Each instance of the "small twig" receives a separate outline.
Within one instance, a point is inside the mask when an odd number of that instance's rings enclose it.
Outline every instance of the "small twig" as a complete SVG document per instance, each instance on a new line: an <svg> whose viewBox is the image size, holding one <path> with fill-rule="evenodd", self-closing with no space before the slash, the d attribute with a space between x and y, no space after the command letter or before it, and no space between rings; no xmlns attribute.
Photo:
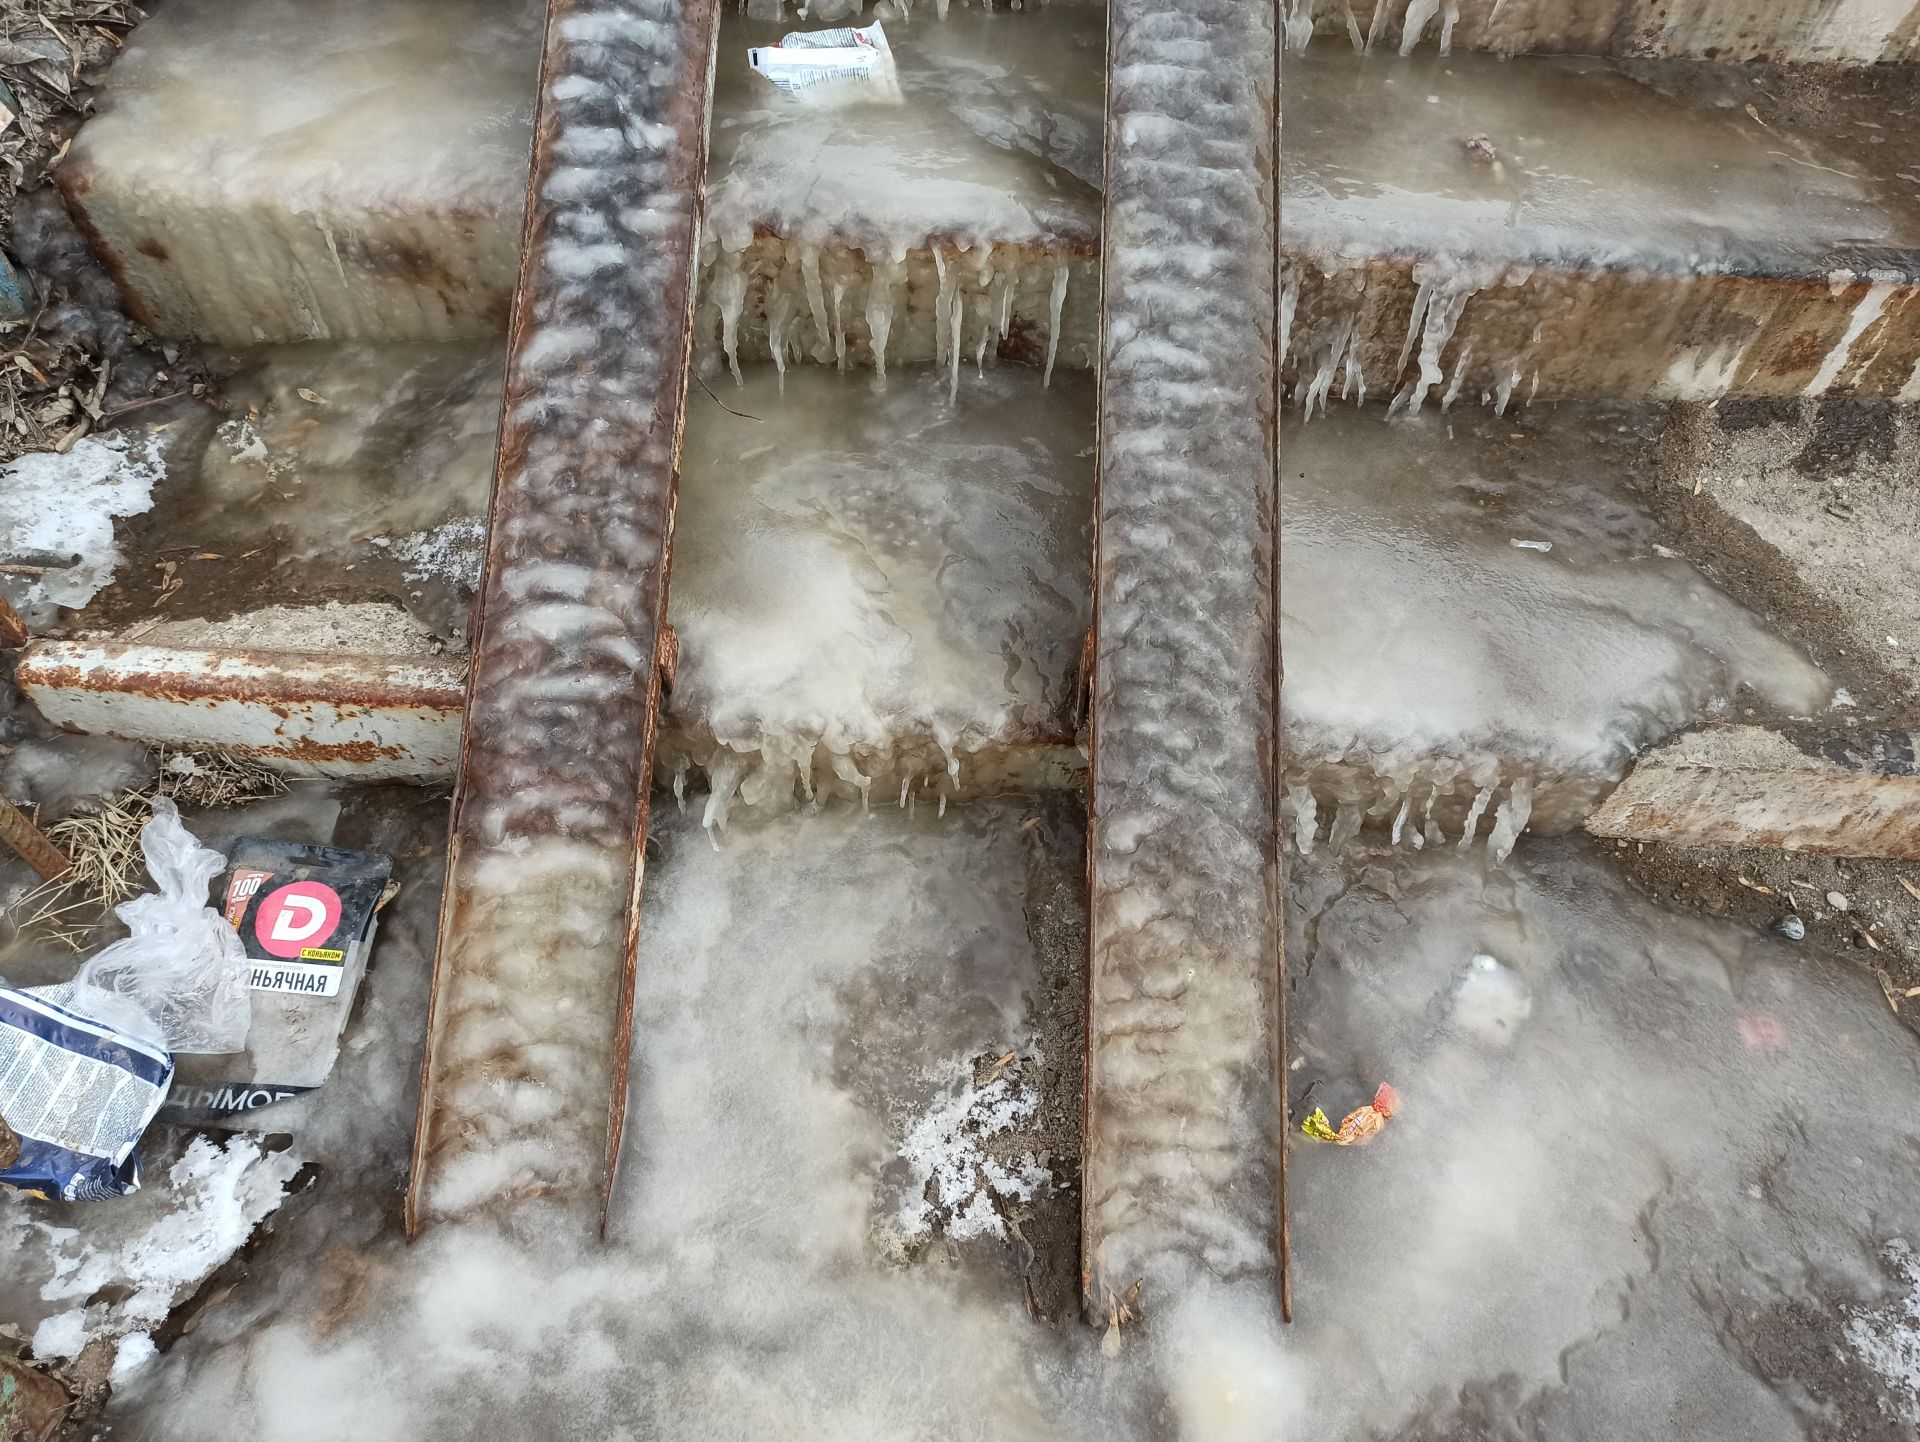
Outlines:
<svg viewBox="0 0 1920 1442"><path fill-rule="evenodd" d="M695 376L696 381L710 398L724 410L737 417L757 422L762 421L761 417L751 415L728 406L707 385L703 378Z"/></svg>

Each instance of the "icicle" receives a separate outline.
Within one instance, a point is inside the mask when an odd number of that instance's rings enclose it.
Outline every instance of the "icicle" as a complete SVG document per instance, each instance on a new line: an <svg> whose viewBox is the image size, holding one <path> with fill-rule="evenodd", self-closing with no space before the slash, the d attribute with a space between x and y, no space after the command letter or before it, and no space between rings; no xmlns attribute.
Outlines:
<svg viewBox="0 0 1920 1442"><path fill-rule="evenodd" d="M1046 360L1043 375L1043 386L1049 386L1057 356L1069 276L1068 264L1064 261L1056 261L1049 299L1050 327Z"/></svg>
<svg viewBox="0 0 1920 1442"><path fill-rule="evenodd" d="M1290 351L1291 335L1297 309L1301 283L1298 271L1289 270L1283 277L1279 306L1278 354L1283 366Z"/></svg>
<svg viewBox="0 0 1920 1442"><path fill-rule="evenodd" d="M1434 284L1428 280L1421 280L1410 315L1408 327L1396 368L1396 376L1404 371L1413 352L1415 344L1421 333L1423 323L1434 293Z"/></svg>
<svg viewBox="0 0 1920 1442"><path fill-rule="evenodd" d="M943 789L939 794L937 814L937 818L943 819L947 804L947 792Z"/></svg>
<svg viewBox="0 0 1920 1442"><path fill-rule="evenodd" d="M1522 371L1517 360L1512 366L1509 373L1496 381L1494 392L1494 408L1496 416L1504 416L1513 394L1522 377Z"/></svg>
<svg viewBox="0 0 1920 1442"><path fill-rule="evenodd" d="M903 777L901 784L899 796L899 807L903 810L907 810L909 799L909 790L911 779L911 775Z"/></svg>
<svg viewBox="0 0 1920 1442"><path fill-rule="evenodd" d="M934 314L935 365L943 365L947 359L947 310L958 281L957 269L950 274L944 251L939 245L931 247L938 285Z"/></svg>
<svg viewBox="0 0 1920 1442"><path fill-rule="evenodd" d="M1287 796L1294 809L1293 835L1296 847L1302 856L1310 855L1314 848L1317 826L1317 801L1310 787L1301 781L1288 784Z"/></svg>
<svg viewBox="0 0 1920 1442"><path fill-rule="evenodd" d="M813 358L816 363L824 363L833 351L833 341L827 317L820 275L820 252L816 246L802 244L799 248L800 263L808 304L814 327Z"/></svg>
<svg viewBox="0 0 1920 1442"><path fill-rule="evenodd" d="M1443 414L1449 412L1459 393L1472 352L1472 344L1468 342L1462 346L1456 359L1455 372L1447 390L1442 397L1441 406Z"/></svg>
<svg viewBox="0 0 1920 1442"><path fill-rule="evenodd" d="M866 313L874 364L878 378L885 381L885 355L900 292L904 288L905 268L901 261L888 260L875 267L869 290Z"/></svg>
<svg viewBox="0 0 1920 1442"><path fill-rule="evenodd" d="M1375 0L1375 7L1366 36L1365 51L1371 52L1379 35L1384 27L1391 0Z"/></svg>
<svg viewBox="0 0 1920 1442"><path fill-rule="evenodd" d="M936 0L936 17L943 21L947 18L950 0Z"/></svg>
<svg viewBox="0 0 1920 1442"><path fill-rule="evenodd" d="M1351 843L1361 830L1364 820L1364 810L1356 802L1342 800L1338 804L1334 821L1329 833L1328 842L1329 850L1338 853Z"/></svg>
<svg viewBox="0 0 1920 1442"><path fill-rule="evenodd" d="M1457 0L1446 0L1445 10L1439 44L1439 54L1443 57L1450 55L1454 30L1460 18L1460 12Z"/></svg>
<svg viewBox="0 0 1920 1442"><path fill-rule="evenodd" d="M1349 38L1355 53L1361 53L1365 47L1365 40L1356 17L1353 11L1351 3L1346 3L1345 8L1345 16Z"/></svg>
<svg viewBox="0 0 1920 1442"><path fill-rule="evenodd" d="M846 278L836 275L833 285L832 335L833 349L838 370L845 371L847 362L847 344L842 305L847 286Z"/></svg>
<svg viewBox="0 0 1920 1442"><path fill-rule="evenodd" d="M708 764L709 796L703 815L702 824L715 848L719 850L715 832L724 829L735 793L748 769L748 760L724 747Z"/></svg>
<svg viewBox="0 0 1920 1442"><path fill-rule="evenodd" d="M723 245L717 258L713 294L721 314L723 350L736 385L744 384L738 356L738 332L747 293L747 278L740 253L726 251Z"/></svg>
<svg viewBox="0 0 1920 1442"><path fill-rule="evenodd" d="M1311 0L1287 0L1287 12L1283 27L1283 43L1286 50L1305 51L1311 42L1314 26Z"/></svg>
<svg viewBox="0 0 1920 1442"><path fill-rule="evenodd" d="M1421 834L1424 841L1428 844L1438 847L1444 844L1445 838L1443 831L1433 817L1433 807L1439 794L1438 785L1430 787L1429 795L1423 809Z"/></svg>
<svg viewBox="0 0 1920 1442"><path fill-rule="evenodd" d="M770 351L778 373L778 386L780 393L784 394L784 379L786 371L786 342L787 326L795 311L795 300L789 291L781 290L775 296L768 308L768 338Z"/></svg>
<svg viewBox="0 0 1920 1442"><path fill-rule="evenodd" d="M983 314L980 334L975 353L976 371L977 377L984 377L984 357L993 329L991 313L988 312L987 297L982 296L982 306Z"/></svg>
<svg viewBox="0 0 1920 1442"><path fill-rule="evenodd" d="M1014 274L1011 269L1003 273L1002 282L999 327L1000 338L1005 341L1010 335L1010 331L1014 285Z"/></svg>
<svg viewBox="0 0 1920 1442"><path fill-rule="evenodd" d="M676 760L673 775L672 788L678 810L682 814L686 813L685 797L687 770L687 763L685 758Z"/></svg>
<svg viewBox="0 0 1920 1442"><path fill-rule="evenodd" d="M839 780L858 789L860 796L863 815L870 812L871 779L862 773L849 756L835 753L831 756L832 769Z"/></svg>
<svg viewBox="0 0 1920 1442"><path fill-rule="evenodd" d="M950 367L949 404L956 400L960 366L963 323L966 295L956 289L950 306L951 314L951 336L948 348Z"/></svg>
<svg viewBox="0 0 1920 1442"><path fill-rule="evenodd" d="M1489 849L1495 861L1504 862L1511 853L1519 836L1524 830L1531 816L1533 782L1531 777L1522 776L1513 782L1508 797L1497 809L1493 828L1489 835Z"/></svg>
<svg viewBox="0 0 1920 1442"><path fill-rule="evenodd" d="M1406 385L1390 406L1390 415L1402 411L1417 415L1429 390L1446 378L1439 360L1469 300L1478 290L1469 285L1430 297L1422 335L1419 360L1420 375Z"/></svg>
<svg viewBox="0 0 1920 1442"><path fill-rule="evenodd" d="M1464 832L1458 844L1458 850L1467 851L1475 841L1478 824L1494 794L1494 787L1490 784L1481 787L1477 792L1465 819Z"/></svg>
<svg viewBox="0 0 1920 1442"><path fill-rule="evenodd" d="M1390 845L1395 848L1399 847L1403 830L1411 805L1411 790L1403 798L1391 827Z"/></svg>
<svg viewBox="0 0 1920 1442"><path fill-rule="evenodd" d="M1409 56L1416 47L1428 23L1439 8L1440 0L1410 0L1403 19L1403 28L1399 54L1403 57Z"/></svg>

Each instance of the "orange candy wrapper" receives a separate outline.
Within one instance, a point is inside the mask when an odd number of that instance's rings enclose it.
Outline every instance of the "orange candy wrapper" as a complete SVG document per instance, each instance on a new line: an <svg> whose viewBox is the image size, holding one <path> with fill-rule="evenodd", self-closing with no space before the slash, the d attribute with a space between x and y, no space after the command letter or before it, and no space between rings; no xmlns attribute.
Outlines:
<svg viewBox="0 0 1920 1442"><path fill-rule="evenodd" d="M1397 1093L1391 1085L1382 1083L1372 1101L1347 1115L1336 1130L1329 1121L1323 1109L1318 1108L1300 1124L1302 1132L1309 1137L1343 1146L1357 1145L1366 1142L1380 1132L1387 1122L1400 1109L1401 1103Z"/></svg>

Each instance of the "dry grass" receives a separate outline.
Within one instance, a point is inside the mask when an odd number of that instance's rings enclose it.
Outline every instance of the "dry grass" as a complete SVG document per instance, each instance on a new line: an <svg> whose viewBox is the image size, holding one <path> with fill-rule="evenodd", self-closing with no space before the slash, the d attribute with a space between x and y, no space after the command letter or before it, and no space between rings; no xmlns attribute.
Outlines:
<svg viewBox="0 0 1920 1442"><path fill-rule="evenodd" d="M143 888L148 879L138 840L157 796L166 796L185 808L224 808L288 790L284 777L255 761L221 752L188 752L159 749L158 781L148 788L131 791L88 812L71 816L45 829L48 835L72 860L72 871L29 892L20 902L20 926L78 950L84 949L94 929L109 916L111 909Z"/></svg>

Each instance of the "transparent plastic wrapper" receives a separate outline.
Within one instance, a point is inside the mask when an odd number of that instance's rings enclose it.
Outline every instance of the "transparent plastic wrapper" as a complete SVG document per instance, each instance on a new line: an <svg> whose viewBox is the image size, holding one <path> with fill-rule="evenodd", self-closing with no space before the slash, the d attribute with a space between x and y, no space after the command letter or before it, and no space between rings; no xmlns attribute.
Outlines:
<svg viewBox="0 0 1920 1442"><path fill-rule="evenodd" d="M835 98L855 98L898 103L901 99L893 56L881 23L863 27L845 27L812 32L795 32L784 35L777 46L749 47L749 66L782 91L795 96L830 94Z"/></svg>
<svg viewBox="0 0 1920 1442"><path fill-rule="evenodd" d="M84 962L73 979L73 1005L175 1053L229 1053L244 1048L251 1019L247 956L240 939L218 911L207 905L211 880L227 866L224 856L200 845L182 823L174 803L156 797L152 816L141 832L141 847L157 890L121 905L115 912L131 932ZM87 1005L89 992L108 992L136 1008L137 1018L117 1008L110 1017Z"/></svg>

